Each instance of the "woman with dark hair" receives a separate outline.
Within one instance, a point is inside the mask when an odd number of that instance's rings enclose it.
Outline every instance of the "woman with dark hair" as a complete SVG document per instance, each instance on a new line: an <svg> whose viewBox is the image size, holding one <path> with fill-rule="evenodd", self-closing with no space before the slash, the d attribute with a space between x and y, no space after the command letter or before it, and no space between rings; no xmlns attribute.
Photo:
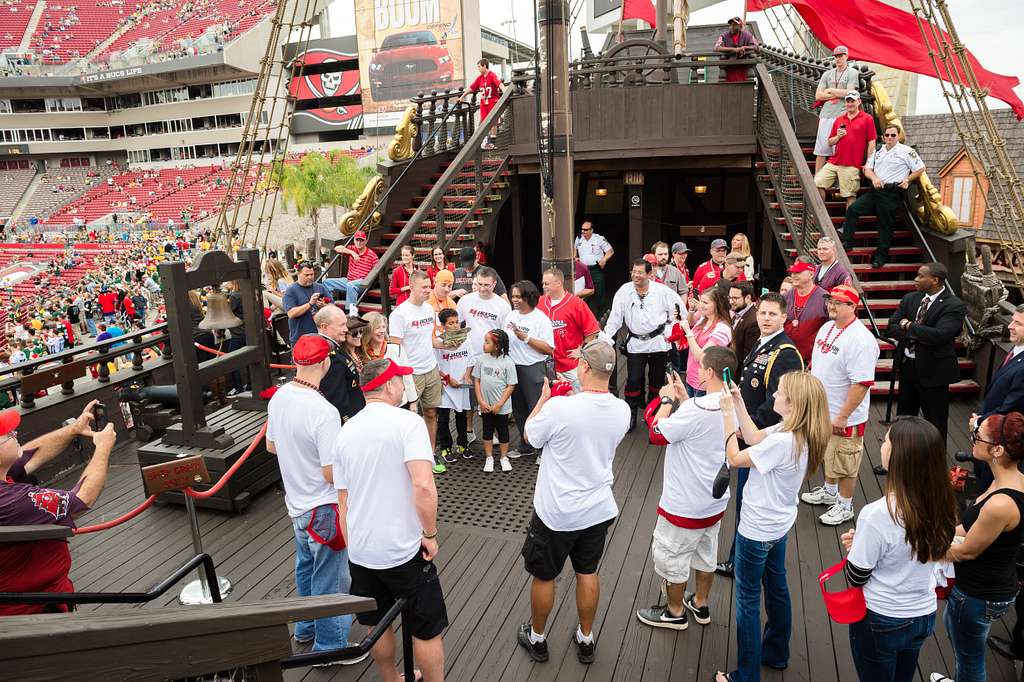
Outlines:
<svg viewBox="0 0 1024 682"><path fill-rule="evenodd" d="M971 433L973 457L990 465L995 481L961 514L961 523L946 554L946 560L954 562L956 582L949 595L944 615L944 622L954 651L956 662L955 681L960 682L982 682L986 680L985 661L986 640L993 621L1003 616L1013 604L1018 588L1016 557L1024 536L1024 476L1018 468L1024 457L1024 414L1013 412L1006 415L991 415L975 426ZM951 679L940 673L932 673L931 682L938 682Z"/></svg>
<svg viewBox="0 0 1024 682"><path fill-rule="evenodd" d="M448 262L445 250L439 246L435 246L432 250L431 255L431 262L427 269L427 274L433 287L436 275L442 270L447 270L454 273L455 267L454 263Z"/></svg>
<svg viewBox="0 0 1024 682"><path fill-rule="evenodd" d="M935 584L936 562L943 560L953 536L957 507L947 468L944 439L933 425L918 416L900 417L889 429L881 446L881 461L888 470L884 497L865 506L860 512L856 530L851 529L841 537L848 553L845 573L850 586L862 586L868 610L864 619L849 626L852 657L860 680L867 682L907 682L916 678L919 649L934 630L936 607Z"/></svg>
<svg viewBox="0 0 1024 682"><path fill-rule="evenodd" d="M400 305L409 298L411 285L410 277L416 269L413 246L403 245L401 249L401 263L394 268L390 280L389 293L393 301L393 307Z"/></svg>
<svg viewBox="0 0 1024 682"><path fill-rule="evenodd" d="M531 281L524 280L514 283L509 291L512 309L505 318L503 328L510 339L509 356L515 364L518 382L512 396L512 411L521 436L519 449L509 452L509 458L535 454L535 450L525 438L524 424L540 397L547 374L548 361L552 356L554 345L554 335L551 320L540 310L536 308L541 293Z"/></svg>
<svg viewBox="0 0 1024 682"><path fill-rule="evenodd" d="M684 314L681 323L689 349L687 363L686 380L687 390L691 397L703 396L706 392L699 384L700 371L704 348L709 345L728 347L732 339L731 315L727 295L724 291L716 287L711 287L699 295L696 305L697 309L692 315L692 321Z"/></svg>

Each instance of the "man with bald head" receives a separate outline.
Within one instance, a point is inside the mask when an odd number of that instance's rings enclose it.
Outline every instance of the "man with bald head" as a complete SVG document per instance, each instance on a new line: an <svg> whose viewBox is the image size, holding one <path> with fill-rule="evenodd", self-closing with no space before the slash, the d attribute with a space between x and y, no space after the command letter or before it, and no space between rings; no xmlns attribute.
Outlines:
<svg viewBox="0 0 1024 682"><path fill-rule="evenodd" d="M365 400L358 382L358 371L351 359L343 350L347 333L347 317L343 309L336 305L326 305L317 312L313 318L318 334L327 340L330 347L331 362L326 374L321 380L320 389L325 398L337 409L342 421L346 421L365 406Z"/></svg>

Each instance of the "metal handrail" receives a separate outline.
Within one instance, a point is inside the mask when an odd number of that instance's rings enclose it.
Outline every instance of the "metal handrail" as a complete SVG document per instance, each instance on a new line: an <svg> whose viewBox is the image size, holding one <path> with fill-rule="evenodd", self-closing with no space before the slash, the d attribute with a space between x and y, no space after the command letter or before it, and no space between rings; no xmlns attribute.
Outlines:
<svg viewBox="0 0 1024 682"><path fill-rule="evenodd" d="M415 162L426 156L425 151L431 148L431 144L445 126L441 125L453 114L466 112L467 109L472 109L474 105L463 102L459 102L454 106L442 117L435 119L434 129L429 137L421 143L420 147L410 159L404 161L405 167L395 180L391 182L381 198L372 209L368 211L366 215L350 236L346 237L341 245L348 246L352 242L355 233L363 229L371 218L381 207L385 205L392 191L401 184L402 180L415 164ZM323 269L316 281L320 282L327 277L327 274L344 254L335 253L332 259ZM455 92L465 92L459 90ZM320 248L319 243L316 248Z"/></svg>
<svg viewBox="0 0 1024 682"><path fill-rule="evenodd" d="M193 557L177 569L173 573L146 592L50 592L0 593L0 604L27 604L56 605L65 604L146 603L154 600L165 594L168 590L198 567L202 566L213 602L220 603L222 598L213 560L208 554L202 553Z"/></svg>

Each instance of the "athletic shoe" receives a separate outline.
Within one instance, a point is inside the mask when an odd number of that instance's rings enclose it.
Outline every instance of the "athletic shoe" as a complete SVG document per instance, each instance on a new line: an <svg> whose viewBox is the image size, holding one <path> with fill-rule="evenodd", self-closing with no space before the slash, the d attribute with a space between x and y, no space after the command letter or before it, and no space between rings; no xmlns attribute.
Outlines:
<svg viewBox="0 0 1024 682"><path fill-rule="evenodd" d="M711 622L711 618L709 608L706 604L702 607L697 607L695 603L695 595L692 594L684 600L684 605L686 609L693 613L695 621L702 625L706 625Z"/></svg>
<svg viewBox="0 0 1024 682"><path fill-rule="evenodd" d="M443 459L446 464L451 464L456 462L457 458L453 454L452 448L444 448L440 454L440 458Z"/></svg>
<svg viewBox="0 0 1024 682"><path fill-rule="evenodd" d="M733 579L735 570L733 562L726 561L724 562L719 562L716 567L715 572L717 575Z"/></svg>
<svg viewBox="0 0 1024 682"><path fill-rule="evenodd" d="M840 503L836 503L829 508L826 512L819 517L820 522L824 525L829 526L837 526L853 520L855 515L852 509L848 509Z"/></svg>
<svg viewBox="0 0 1024 682"><path fill-rule="evenodd" d="M946 675L942 673L935 672L930 674L929 682L953 682L952 678L947 677Z"/></svg>
<svg viewBox="0 0 1024 682"><path fill-rule="evenodd" d="M507 457L501 457L500 462L501 468L503 472L508 472L512 471L512 467L511 462Z"/></svg>
<svg viewBox="0 0 1024 682"><path fill-rule="evenodd" d="M549 655L546 640L534 643L531 639L531 630L532 628L530 623L522 623L517 632L517 643L524 648L533 662L545 662L549 660Z"/></svg>
<svg viewBox="0 0 1024 682"><path fill-rule="evenodd" d="M475 432L468 432L467 437L467 446L471 444L477 440L477 438Z"/></svg>
<svg viewBox="0 0 1024 682"><path fill-rule="evenodd" d="M641 609L636 612L637 618L643 623L649 626L677 630L686 630L688 627L688 618L687 611L684 609L680 616L675 616L669 613L666 605L657 605L647 609Z"/></svg>
<svg viewBox="0 0 1024 682"><path fill-rule="evenodd" d="M447 468L443 462L443 460L435 459L435 464L433 467L433 472L436 474L443 474L447 472Z"/></svg>
<svg viewBox="0 0 1024 682"><path fill-rule="evenodd" d="M818 486L809 492L801 494L801 500L807 504L816 505L826 505L831 506L838 503L838 494L831 494L822 486Z"/></svg>
<svg viewBox="0 0 1024 682"><path fill-rule="evenodd" d="M573 636L577 649L577 657L580 663L589 664L593 663L595 656L596 642L596 638L592 638L591 642L585 642L579 639L579 630Z"/></svg>
<svg viewBox="0 0 1024 682"><path fill-rule="evenodd" d="M356 657L352 658L315 664L311 667L318 668L322 668L337 665L355 665L364 661L369 657L370 653L369 650ZM358 646L358 643L349 642L347 646Z"/></svg>
<svg viewBox="0 0 1024 682"><path fill-rule="evenodd" d="M523 453L516 449L511 449L506 456L510 459L517 459L521 457Z"/></svg>
<svg viewBox="0 0 1024 682"><path fill-rule="evenodd" d="M485 457L485 462L483 468L483 472L490 473L494 471L494 457Z"/></svg>
<svg viewBox="0 0 1024 682"><path fill-rule="evenodd" d="M467 447L457 445L455 448L455 452L460 455L465 459L471 459L475 458L475 454Z"/></svg>

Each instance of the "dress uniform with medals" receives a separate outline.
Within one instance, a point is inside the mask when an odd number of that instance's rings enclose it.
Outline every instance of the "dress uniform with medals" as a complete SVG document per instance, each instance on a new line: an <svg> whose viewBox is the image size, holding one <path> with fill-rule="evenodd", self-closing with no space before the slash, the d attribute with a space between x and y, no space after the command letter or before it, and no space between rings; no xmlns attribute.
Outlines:
<svg viewBox="0 0 1024 682"><path fill-rule="evenodd" d="M759 430L777 424L782 418L774 409L774 396L781 378L786 373L804 370L803 359L791 339L782 330L767 338L760 337L743 361L739 384L743 401L752 420ZM749 475L749 468L739 468L736 493L733 497L736 505L736 519L738 524L744 487ZM728 560L718 564L715 571L721 575L732 576L735 556L735 541L734 537Z"/></svg>
<svg viewBox="0 0 1024 682"><path fill-rule="evenodd" d="M907 145L896 142L891 147L887 144L880 147L868 158L865 168L875 175L883 184L882 188L871 187L869 191L861 195L847 210L843 231L843 242L846 249L851 247L860 216L876 214L879 235L877 249L871 265L876 268L887 263L892 239L894 214L903 203L905 190L899 185L913 174L924 169L925 165L915 150Z"/></svg>
<svg viewBox="0 0 1024 682"><path fill-rule="evenodd" d="M331 404L336 407L343 423L353 416L365 406L365 398L358 382L359 370L354 362L336 341L325 335L319 334L328 341L330 348L330 367L320 383L320 391Z"/></svg>

